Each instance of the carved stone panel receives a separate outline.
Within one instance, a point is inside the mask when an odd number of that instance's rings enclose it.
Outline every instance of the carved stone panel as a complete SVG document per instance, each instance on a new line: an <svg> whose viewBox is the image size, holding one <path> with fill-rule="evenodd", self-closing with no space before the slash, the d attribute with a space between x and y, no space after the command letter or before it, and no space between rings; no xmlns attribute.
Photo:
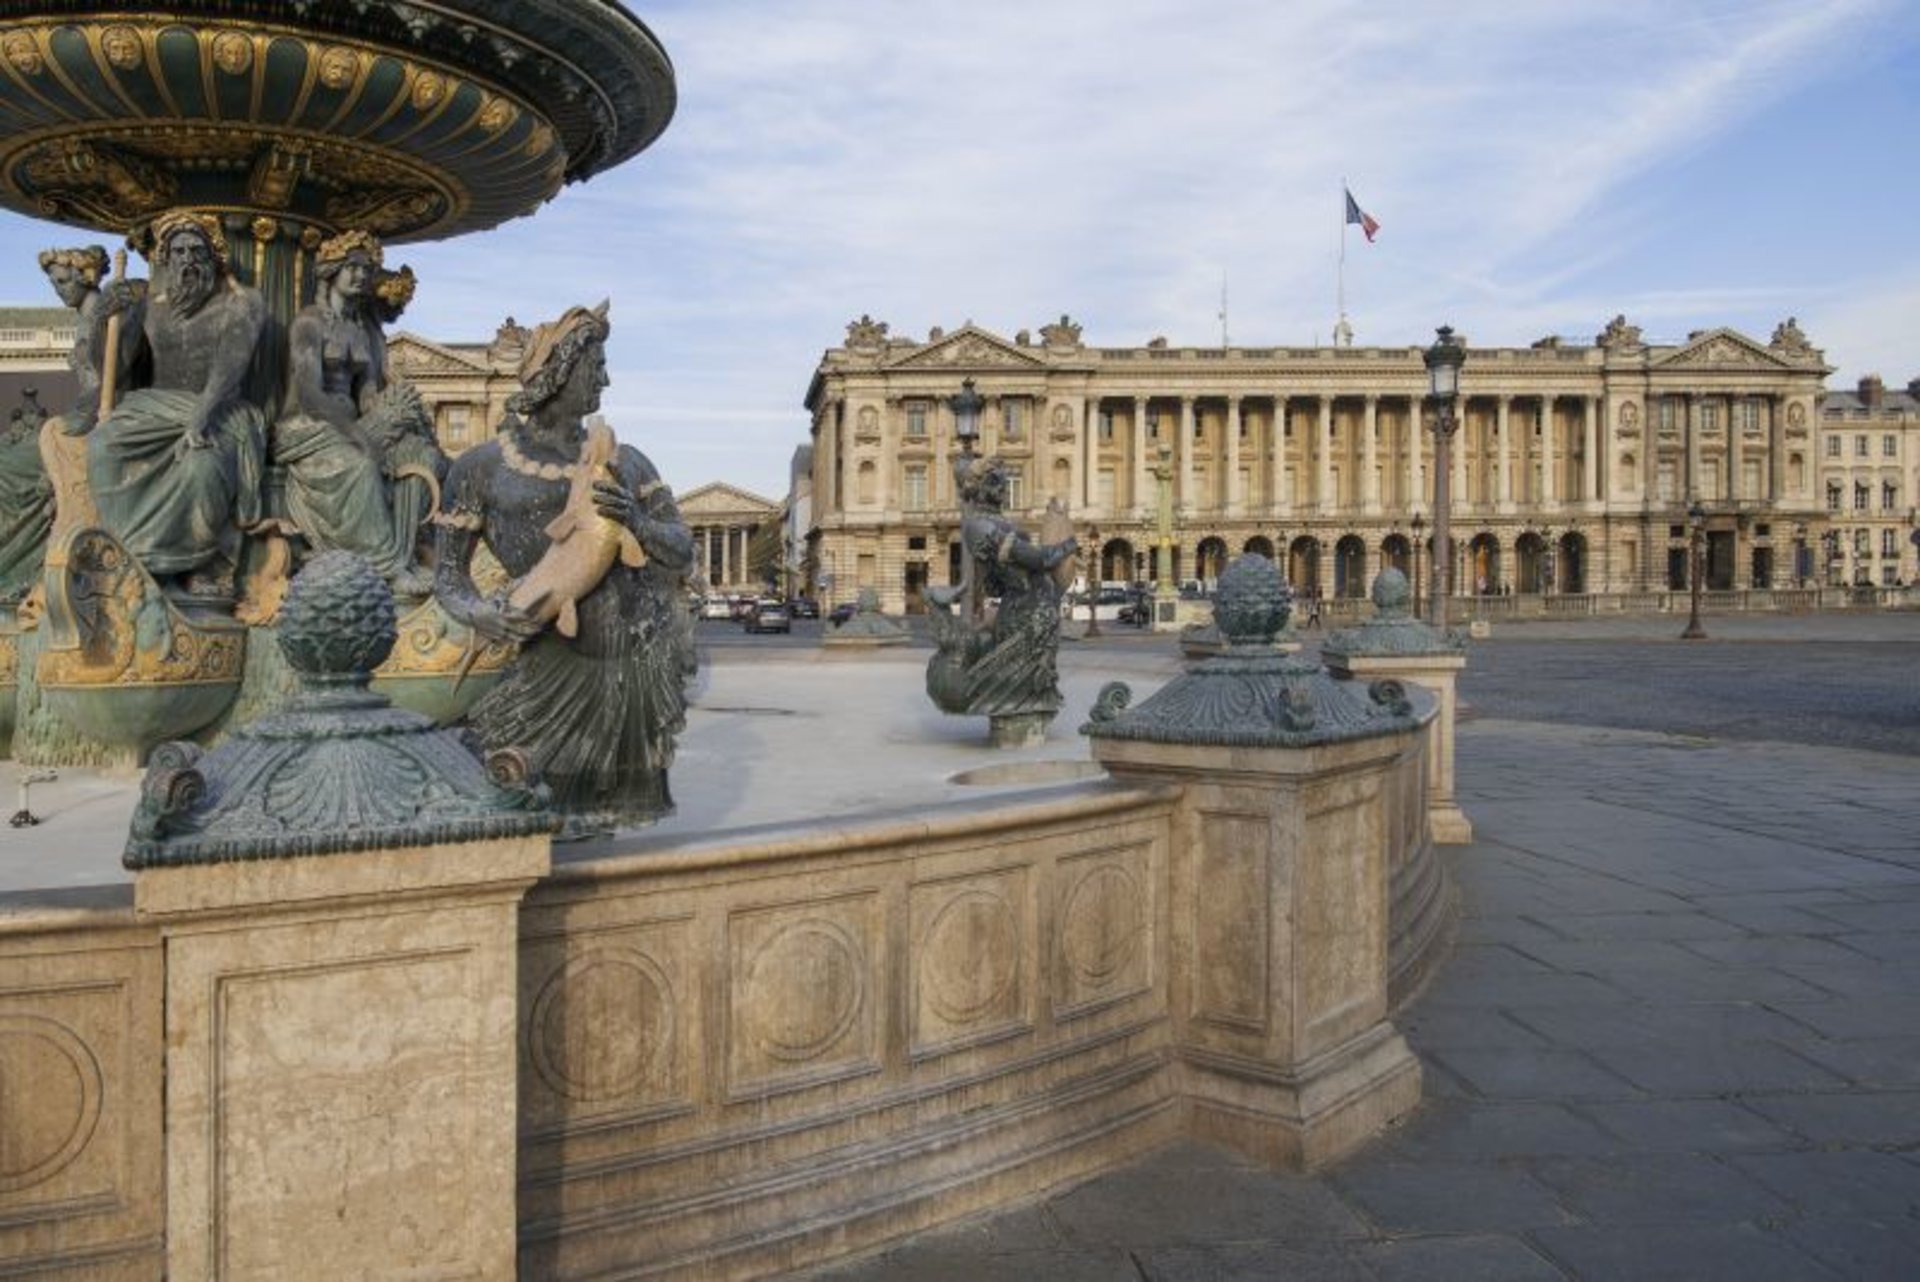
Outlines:
<svg viewBox="0 0 1920 1282"><path fill-rule="evenodd" d="M1293 896L1293 932L1290 954L1301 975L1296 987L1299 1041L1294 1052L1303 1058L1368 1028L1384 1014L1386 903L1383 812L1379 776L1350 777L1318 790L1306 799L1315 842L1300 852Z"/></svg>
<svg viewBox="0 0 1920 1282"><path fill-rule="evenodd" d="M1265 815L1227 812L1202 812L1199 816L1201 837L1196 858L1192 930L1193 948L1191 982L1193 1019L1238 1032L1264 1035L1270 1027L1272 860L1269 848L1271 823Z"/></svg>
<svg viewBox="0 0 1920 1282"><path fill-rule="evenodd" d="M523 959L522 1026L524 1039L520 1090L523 1126L534 1133L584 1118L638 1120L680 1112L692 1107L689 1077L692 1038L696 1035L690 991L688 921L683 919L586 932L529 946Z"/></svg>
<svg viewBox="0 0 1920 1282"><path fill-rule="evenodd" d="M1031 981L1026 949L1031 935L1030 876L1025 867L918 884L910 891L912 1025L911 1044L914 1057L956 1049L1030 1028L1032 1023Z"/></svg>
<svg viewBox="0 0 1920 1282"><path fill-rule="evenodd" d="M1062 859L1054 870L1051 923L1052 998L1054 1018L1064 1020L1094 1012L1148 990L1153 982L1155 899L1144 845Z"/></svg>
<svg viewBox="0 0 1920 1282"><path fill-rule="evenodd" d="M0 952L0 1110L0 1261L100 1259L116 1245L156 1241L161 1230L161 1056L159 950L109 946L40 955ZM158 1258L147 1261L150 1276L162 1267Z"/></svg>
<svg viewBox="0 0 1920 1282"><path fill-rule="evenodd" d="M880 915L877 893L862 892L838 898L735 912L728 922L727 1030L726 1062L729 1093L735 1099L776 1094L879 1069Z"/></svg>

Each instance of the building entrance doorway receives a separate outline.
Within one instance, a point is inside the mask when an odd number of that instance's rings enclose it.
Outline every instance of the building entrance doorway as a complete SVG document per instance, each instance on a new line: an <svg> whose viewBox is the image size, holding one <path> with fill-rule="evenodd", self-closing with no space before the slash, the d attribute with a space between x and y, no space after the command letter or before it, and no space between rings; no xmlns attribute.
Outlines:
<svg viewBox="0 0 1920 1282"><path fill-rule="evenodd" d="M905 609L908 614L924 614L926 609L925 593L929 578L928 567L924 561L906 564L904 574L904 587Z"/></svg>

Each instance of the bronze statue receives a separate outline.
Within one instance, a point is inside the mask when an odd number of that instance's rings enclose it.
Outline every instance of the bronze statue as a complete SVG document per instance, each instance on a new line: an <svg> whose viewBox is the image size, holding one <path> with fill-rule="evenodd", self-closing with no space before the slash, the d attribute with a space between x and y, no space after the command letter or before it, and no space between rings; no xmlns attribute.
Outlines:
<svg viewBox="0 0 1920 1282"><path fill-rule="evenodd" d="M272 460L286 468L287 513L315 551L344 550L363 555L401 597L423 597L432 590L432 576L419 553L419 530L431 512L446 460L434 440L426 411L411 384L390 382L375 290L384 259L378 240L365 231L351 231L322 242L314 258L319 297L293 320L289 336L290 374L282 415L273 428Z"/></svg>
<svg viewBox="0 0 1920 1282"><path fill-rule="evenodd" d="M525 751L565 820L564 836L580 837L655 820L673 810L667 772L685 715L685 682L692 668L691 632L678 598L692 564L692 537L654 466L632 447L620 446L605 463L603 428L587 426L605 386L606 306L574 309L533 331L519 369L523 390L514 396L496 438L456 458L449 472L440 513L436 594L444 610L489 640L521 640L524 648L504 679L472 708L470 721L487 751L513 748ZM475 589L470 566L479 539L515 579L506 590L489 597ZM586 586L571 561L577 556L600 576Z"/></svg>
<svg viewBox="0 0 1920 1282"><path fill-rule="evenodd" d="M225 236L214 216L176 210L154 222L152 251L157 279L139 327L121 335L121 342L141 341L152 358L152 378L105 412L88 438L88 479L102 525L163 585L198 598L230 598L243 528L260 521L265 423L260 409L243 398L241 389L266 321L260 294L229 275ZM116 281L104 301L109 315L139 302L137 283Z"/></svg>
<svg viewBox="0 0 1920 1282"><path fill-rule="evenodd" d="M40 457L38 436L46 416L32 387L24 389L22 403L12 409L7 426L0 434L0 607L17 606L38 583L53 517L53 491Z"/></svg>
<svg viewBox="0 0 1920 1282"><path fill-rule="evenodd" d="M1030 539L1003 511L1009 493L1005 466L995 458L968 465L959 482L964 514L961 537L971 591L931 588L931 623L938 651L928 665L927 688L936 705L949 713L991 716L995 743L1017 747L1040 739L1062 702L1057 675L1062 570L1078 550L1072 536L1041 544ZM979 603L995 597L1000 603L989 619Z"/></svg>

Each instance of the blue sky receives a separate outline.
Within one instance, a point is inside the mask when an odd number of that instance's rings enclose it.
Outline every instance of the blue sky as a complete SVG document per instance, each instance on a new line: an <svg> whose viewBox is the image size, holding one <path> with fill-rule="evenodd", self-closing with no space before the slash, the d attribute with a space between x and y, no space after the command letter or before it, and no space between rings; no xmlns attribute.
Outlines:
<svg viewBox="0 0 1920 1282"><path fill-rule="evenodd" d="M1333 326L1343 178L1383 227L1376 244L1347 241L1347 307L1361 344L1424 344L1442 322L1485 344L1522 345L1551 332L1584 342L1621 311L1659 342L1725 323L1764 339L1790 313L1837 368L1836 387L1874 371L1896 384L1920 375L1920 5L1910 0L1655 0L1413 3L1335 0L921 0L628 0L677 63L680 107L663 139L625 167L566 191L537 215L465 240L394 248L422 282L402 327L436 338L484 340L508 313L526 324L611 295L614 321L607 417L681 492L718 478L776 498L808 424L800 402L820 355L863 312L914 338L970 320L1008 335L1071 312L1093 344L1217 344L1223 273L1234 343L1256 346L1326 342ZM0 214L0 300L51 302L31 251L83 235Z"/></svg>

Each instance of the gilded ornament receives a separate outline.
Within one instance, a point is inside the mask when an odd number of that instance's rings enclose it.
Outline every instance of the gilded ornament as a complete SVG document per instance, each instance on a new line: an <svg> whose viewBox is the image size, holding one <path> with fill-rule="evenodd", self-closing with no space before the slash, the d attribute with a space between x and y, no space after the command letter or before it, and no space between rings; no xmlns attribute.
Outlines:
<svg viewBox="0 0 1920 1282"><path fill-rule="evenodd" d="M343 46L331 46L322 51L319 67L320 81L327 89L344 90L354 82L360 70L360 57L357 51Z"/></svg>
<svg viewBox="0 0 1920 1282"><path fill-rule="evenodd" d="M139 66L143 59L143 43L137 31L129 26L117 25L106 28L101 38L101 47L110 65L121 70L130 70Z"/></svg>
<svg viewBox="0 0 1920 1282"><path fill-rule="evenodd" d="M25 76L38 76L46 65L35 38L28 32L13 32L0 39L0 50L14 69Z"/></svg>
<svg viewBox="0 0 1920 1282"><path fill-rule="evenodd" d="M427 111L439 104L447 95L447 81L445 77L433 71L423 71L418 74L413 84L411 95L412 106L418 111Z"/></svg>
<svg viewBox="0 0 1920 1282"><path fill-rule="evenodd" d="M278 221L272 218L261 216L253 219L250 225L250 232L255 241L263 244L272 240L278 235L280 227Z"/></svg>
<svg viewBox="0 0 1920 1282"><path fill-rule="evenodd" d="M530 133L523 152L530 158L537 158L552 148L555 138L553 130L543 122L535 124Z"/></svg>
<svg viewBox="0 0 1920 1282"><path fill-rule="evenodd" d="M518 116L518 110L511 101L501 97L489 97L478 116L478 124L483 131L492 134L497 134L511 125Z"/></svg>
<svg viewBox="0 0 1920 1282"><path fill-rule="evenodd" d="M227 31L215 37L212 47L213 60L216 66L229 75L242 75L252 67L254 55L253 41L250 37L239 32Z"/></svg>

